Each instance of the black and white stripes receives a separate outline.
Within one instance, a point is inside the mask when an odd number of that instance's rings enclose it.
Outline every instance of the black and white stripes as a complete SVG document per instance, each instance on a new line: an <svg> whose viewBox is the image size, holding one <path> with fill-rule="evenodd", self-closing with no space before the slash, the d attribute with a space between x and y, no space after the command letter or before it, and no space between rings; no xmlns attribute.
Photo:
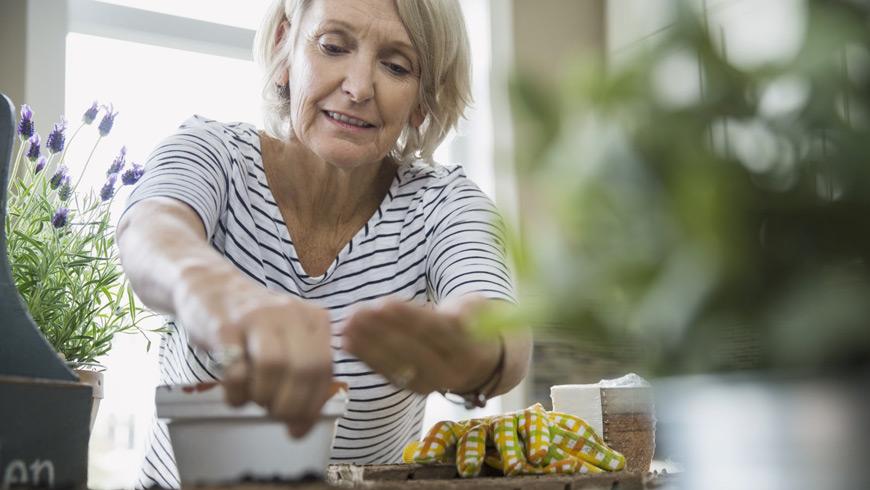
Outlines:
<svg viewBox="0 0 870 490"><path fill-rule="evenodd" d="M399 461L404 444L419 436L426 397L398 389L340 349L343 323L355 306L390 295L418 304L437 303L449 297L474 293L514 302L513 289L495 209L490 200L466 177L460 167L434 167L418 162L399 167L386 197L366 225L344 247L324 274L312 278L304 272L264 174L258 133L253 126L241 123L226 124L194 116L157 147L146 164L146 173L130 197L126 209L147 198L159 196L175 198L190 205L203 220L211 245L251 278L266 287L315 302L331 313L335 379L348 383L351 397L347 414L339 422L332 455L333 462L390 463ZM171 332L164 336L160 350L161 384L186 384L217 379L218 373L210 371L208 356L192 346L184 327L166 319ZM153 439L141 468L139 485L178 488L179 482L165 424L155 420Z"/></svg>

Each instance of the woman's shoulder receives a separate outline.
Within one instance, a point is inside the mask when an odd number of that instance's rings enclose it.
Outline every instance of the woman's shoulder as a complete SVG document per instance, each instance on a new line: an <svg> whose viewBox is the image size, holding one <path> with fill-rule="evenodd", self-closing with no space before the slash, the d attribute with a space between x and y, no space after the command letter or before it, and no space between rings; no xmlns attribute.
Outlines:
<svg viewBox="0 0 870 490"><path fill-rule="evenodd" d="M217 120L198 114L194 114L182 122L174 132L164 140L163 146L183 147L188 149L195 148L199 151L205 151L210 153L225 156L221 160L229 161L234 160L256 160L260 158L260 143L258 129L253 124L245 122L225 122Z"/></svg>
<svg viewBox="0 0 870 490"><path fill-rule="evenodd" d="M445 165L437 164L433 165L423 162L415 162L404 166L400 169L400 180L401 184L398 193L399 199L406 199L408 204L408 212L418 212L421 208L426 218L448 212L458 206L485 207L491 207L491 200L466 174L461 165Z"/></svg>
<svg viewBox="0 0 870 490"><path fill-rule="evenodd" d="M402 192L406 194L413 192L437 191L449 186L464 185L474 185L472 181L467 177L462 166L457 164L452 165L432 164L418 160L402 166L399 171Z"/></svg>
<svg viewBox="0 0 870 490"><path fill-rule="evenodd" d="M202 138L215 143L220 143L224 146L237 146L240 142L251 146L258 145L259 134L255 125L245 122L223 122L198 114L194 114L182 122L176 130L175 135L187 135Z"/></svg>

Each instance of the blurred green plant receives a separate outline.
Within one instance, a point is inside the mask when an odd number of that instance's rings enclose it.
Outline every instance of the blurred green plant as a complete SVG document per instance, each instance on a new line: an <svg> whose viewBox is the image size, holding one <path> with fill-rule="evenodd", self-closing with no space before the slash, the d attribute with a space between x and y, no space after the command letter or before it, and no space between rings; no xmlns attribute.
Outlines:
<svg viewBox="0 0 870 490"><path fill-rule="evenodd" d="M124 184L134 185L142 175L144 169L135 163L122 173L126 152L124 148L108 169L106 182L99 193L77 191L78 183L73 184L64 160L69 146L83 127L91 125L100 110L95 103L83 116L82 123L70 139L66 142L66 121L62 119L54 127L46 142L47 158L43 153L39 136L34 130L33 113L27 105L22 106L18 129L18 145L11 175L6 227L8 254L15 284L35 323L58 354L73 368L98 368L98 358L108 353L114 336L119 333L145 333L138 324L148 316L139 306L121 271L114 239L114 228L110 222L110 209L119 175ZM108 107L98 129L99 135L91 151L91 157L101 140L109 134L116 114Z"/></svg>
<svg viewBox="0 0 870 490"><path fill-rule="evenodd" d="M542 301L546 314L537 321L571 325L616 346L626 342L644 346L650 371L659 374L727 371L737 369L827 369L870 360L870 228L870 163L870 6L848 1L808 2L804 42L795 58L748 69L732 65L697 13L687 6L680 7L677 22L648 54L616 70L579 64L556 90L519 76L511 89L518 117L531 127L531 150L521 160L523 220L518 256L521 282L529 297Z"/></svg>

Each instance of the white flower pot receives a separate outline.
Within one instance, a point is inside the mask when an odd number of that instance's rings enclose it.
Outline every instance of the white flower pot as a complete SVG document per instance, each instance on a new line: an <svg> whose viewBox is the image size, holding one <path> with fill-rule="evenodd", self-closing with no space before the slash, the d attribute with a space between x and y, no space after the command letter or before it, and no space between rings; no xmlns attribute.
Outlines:
<svg viewBox="0 0 870 490"><path fill-rule="evenodd" d="M90 423L89 429L92 433L94 425L98 412L101 400L104 398L104 373L99 371L80 369L74 369L74 371L79 377L81 383L92 386L92 401Z"/></svg>
<svg viewBox="0 0 870 490"><path fill-rule="evenodd" d="M237 408L226 406L222 387L217 385L212 389L188 393L177 387L159 387L157 391L157 416L167 421L180 477L184 484L215 483L237 481L247 478L270 480L277 479L293 481L306 477L325 477L338 418L344 414L348 401L347 392L341 388L323 407L321 419L304 438L295 439L290 436L284 423L268 418L265 409L253 403Z"/></svg>

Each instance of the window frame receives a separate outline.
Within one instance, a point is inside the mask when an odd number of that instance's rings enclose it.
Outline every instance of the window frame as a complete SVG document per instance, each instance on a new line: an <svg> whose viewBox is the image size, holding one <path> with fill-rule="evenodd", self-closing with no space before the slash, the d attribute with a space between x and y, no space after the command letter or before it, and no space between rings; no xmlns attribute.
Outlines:
<svg viewBox="0 0 870 490"><path fill-rule="evenodd" d="M26 17L20 21L27 23L24 62L25 82L21 103L26 101L41 114L63 114L65 109L66 41L68 33L78 33L243 60L253 61L252 48L255 30L221 24L91 0L68 0L60 2L46 2L42 0L22 0L27 2ZM51 121L41 118L36 121L38 131L42 134L49 133Z"/></svg>

